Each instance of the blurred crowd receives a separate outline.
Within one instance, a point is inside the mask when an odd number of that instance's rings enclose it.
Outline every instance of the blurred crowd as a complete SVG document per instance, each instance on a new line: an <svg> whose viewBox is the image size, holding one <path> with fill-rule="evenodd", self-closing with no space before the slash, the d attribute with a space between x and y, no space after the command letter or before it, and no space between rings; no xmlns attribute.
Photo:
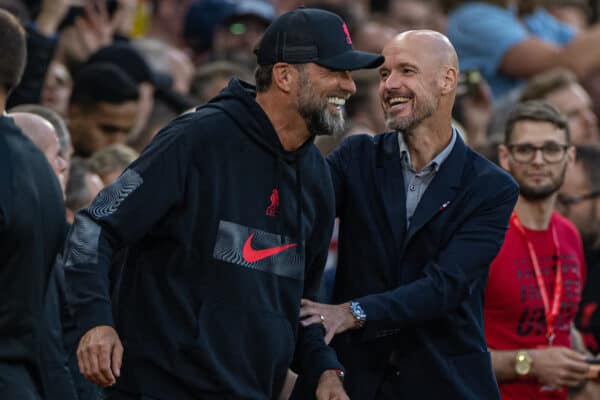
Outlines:
<svg viewBox="0 0 600 400"><path fill-rule="evenodd" d="M221 91L233 76L252 83L257 61L252 51L263 32L275 17L302 5L334 11L347 22L355 49L378 53L397 34L411 29L431 29L446 34L459 53L460 78L453 122L468 146L498 163L497 147L504 139L505 123L513 107L521 101L543 100L554 106L567 119L572 143L576 146L578 158L567 172L558 197L558 210L575 224L582 238L587 265L587 279L576 323L583 336L583 344L592 355L600 352L600 312L595 312L600 300L600 101L600 1L590 0L502 0L477 2L457 0L0 0L0 6L14 14L27 32L27 62L21 83L9 95L6 110L28 137L44 152L63 189L67 219L71 224L75 213L89 205L101 189L117 178L169 121L207 102ZM374 135L387 130L380 103L379 74L376 69L353 72L357 93L346 104L346 132L341 136L317 137L317 146L326 156L347 136L362 133ZM333 237L325 282L326 293L335 265L337 239Z"/></svg>
<svg viewBox="0 0 600 400"><path fill-rule="evenodd" d="M574 144L593 144L599 141L597 116L600 111L600 74L594 73L600 66L600 51L593 40L600 39L600 26L596 25L597 3L584 0L510 1L469 2L465 1L369 0L94 0L1 0L0 6L15 14L26 28L28 35L28 60L23 80L9 97L7 109L46 113L39 106L52 111L61 131L61 179L66 189L67 205L84 206L82 192L88 192L87 200L93 198L94 188L86 190L68 179L72 156L77 158L73 164L89 169L89 176L98 177L98 162L87 160L102 160L101 182L107 184L148 144L161 127L178 115L208 101L235 76L252 83L255 64L253 49L262 32L277 15L302 5L326 9L335 12L347 20L355 49L377 52L397 33L411 29L432 29L448 35L459 53L461 77L454 119L469 144L492 159L503 134L503 122L511 107L520 100L545 99L568 115ZM358 92L346 106L348 123L346 134L384 132L385 125L377 94L379 79L377 71L360 71L354 74ZM324 154L330 152L343 138L319 138L318 145Z"/></svg>

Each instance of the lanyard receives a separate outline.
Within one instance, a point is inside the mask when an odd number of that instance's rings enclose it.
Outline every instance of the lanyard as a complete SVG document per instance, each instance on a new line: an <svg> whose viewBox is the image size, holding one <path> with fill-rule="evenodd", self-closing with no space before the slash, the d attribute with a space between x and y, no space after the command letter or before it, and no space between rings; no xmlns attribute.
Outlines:
<svg viewBox="0 0 600 400"><path fill-rule="evenodd" d="M543 278L542 273L535 250L531 242L528 238L525 229L520 221L515 211L511 217L511 221L524 239L527 245L531 262L533 265L537 283L544 306L547 328L546 336L551 347L555 337L555 330L554 323L559 313L563 287L562 267L560 263L560 257L559 244L556 231L554 224L551 223L551 229L553 242L556 253L556 274L552 306L550 303L546 286Z"/></svg>

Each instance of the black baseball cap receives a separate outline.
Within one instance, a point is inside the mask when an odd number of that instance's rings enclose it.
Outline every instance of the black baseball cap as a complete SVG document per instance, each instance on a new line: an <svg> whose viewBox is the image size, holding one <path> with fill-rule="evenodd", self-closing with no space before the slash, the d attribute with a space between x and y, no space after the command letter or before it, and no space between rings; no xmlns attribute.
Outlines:
<svg viewBox="0 0 600 400"><path fill-rule="evenodd" d="M276 18L264 33L255 51L258 65L269 65L281 62L293 64L314 63L333 70L353 70L379 67L384 61L384 57L377 54L354 50L348 28L344 21L337 15L331 12L319 9L303 8L298 8Z"/></svg>

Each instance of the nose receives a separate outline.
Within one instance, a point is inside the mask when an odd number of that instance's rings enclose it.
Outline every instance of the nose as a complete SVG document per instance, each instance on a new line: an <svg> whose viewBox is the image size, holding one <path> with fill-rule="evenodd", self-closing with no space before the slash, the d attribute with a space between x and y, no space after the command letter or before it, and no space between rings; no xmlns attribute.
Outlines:
<svg viewBox="0 0 600 400"><path fill-rule="evenodd" d="M584 112L584 117L588 130L594 132L598 130L598 120L595 114L592 110L586 110L585 114Z"/></svg>
<svg viewBox="0 0 600 400"><path fill-rule="evenodd" d="M538 148L539 149L535 149L535 152L534 157L532 161L533 164L543 164L545 161L543 157L543 154L542 149Z"/></svg>
<svg viewBox="0 0 600 400"><path fill-rule="evenodd" d="M351 75L350 71L340 71L340 87L345 91L353 95L356 93L356 86L354 81Z"/></svg>
<svg viewBox="0 0 600 400"><path fill-rule="evenodd" d="M400 81L398 78L401 75L392 71L391 70L386 78L381 80L381 83L384 90L389 90L396 89L401 86Z"/></svg>

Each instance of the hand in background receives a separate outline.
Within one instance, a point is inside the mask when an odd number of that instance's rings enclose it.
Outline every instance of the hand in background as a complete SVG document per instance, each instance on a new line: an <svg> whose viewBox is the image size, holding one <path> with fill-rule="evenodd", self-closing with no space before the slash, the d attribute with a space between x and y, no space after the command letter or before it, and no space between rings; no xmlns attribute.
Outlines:
<svg viewBox="0 0 600 400"><path fill-rule="evenodd" d="M576 387L585 381L590 366L586 362L586 356L565 347L548 347L529 351L533 360L531 373L543 384L548 386L557 388L565 386L570 387Z"/></svg>

